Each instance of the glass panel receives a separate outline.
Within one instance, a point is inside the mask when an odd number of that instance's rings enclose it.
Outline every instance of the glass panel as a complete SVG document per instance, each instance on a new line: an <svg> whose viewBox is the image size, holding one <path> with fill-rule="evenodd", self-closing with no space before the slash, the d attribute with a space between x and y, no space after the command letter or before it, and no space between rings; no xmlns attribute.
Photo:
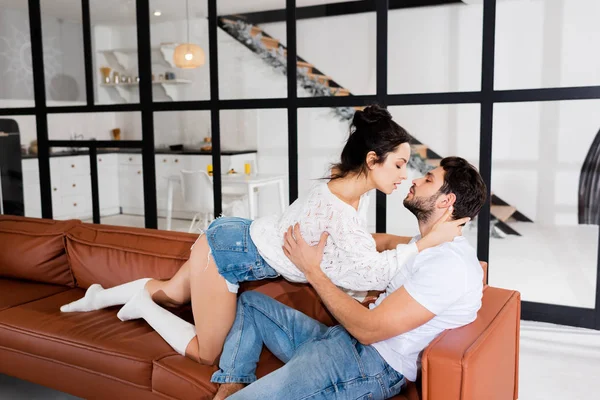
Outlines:
<svg viewBox="0 0 600 400"><path fill-rule="evenodd" d="M103 224L138 227L145 228L144 193L142 159L141 151L136 149L123 149L119 150L112 150L98 151L98 165L99 195L101 222ZM93 222L89 220L85 222Z"/></svg>
<svg viewBox="0 0 600 400"><path fill-rule="evenodd" d="M212 184L199 190L198 182L203 183L200 176L196 176L198 172L204 173L212 162L211 149L211 116L210 111L184 111L182 112L158 112L154 114L155 138L156 153L155 157L156 173L157 212L159 229L174 230L187 232L192 226L194 215L200 211L194 206L203 199L211 199L212 207ZM197 173L192 178L193 185L190 189L186 180L185 192L182 182L181 170Z"/></svg>
<svg viewBox="0 0 600 400"><path fill-rule="evenodd" d="M297 53L299 57L298 70L298 97L304 97L338 95L338 96L376 94L376 16L374 12L347 15L297 20Z"/></svg>
<svg viewBox="0 0 600 400"><path fill-rule="evenodd" d="M598 250L598 208L599 168L600 118L597 112L600 100L581 101L534 102L495 105L494 118L492 186L494 194L502 197L510 206L492 208L492 213L504 221L519 235L508 235L503 239L490 240L490 284L520 291L524 300L594 309L595 303Z"/></svg>
<svg viewBox="0 0 600 400"><path fill-rule="evenodd" d="M81 14L81 0L75 0L63 1L58 7L55 1L41 1L44 62L46 93L46 102L48 106L78 105L86 105L86 89L84 63L83 34Z"/></svg>
<svg viewBox="0 0 600 400"><path fill-rule="evenodd" d="M261 109L257 110L221 110L221 154L223 215L254 218L282 211L282 196L284 208L288 203L287 140L287 111L278 109ZM214 218L212 187L212 136L210 126L210 111L187 111L183 112L161 112L155 114L155 130L157 181L157 193L159 228L184 231L202 229ZM166 223L170 203L171 205L171 224ZM171 179L171 195L169 191L169 179ZM197 224L192 223L195 216Z"/></svg>
<svg viewBox="0 0 600 400"><path fill-rule="evenodd" d="M224 215L232 215L252 219L263 216L282 213L289 203L288 196L289 191L288 174L288 134L287 111L283 109L253 109L249 110L225 110L220 113L221 135L221 150L223 211Z"/></svg>
<svg viewBox="0 0 600 400"><path fill-rule="evenodd" d="M94 50L93 57L96 89L95 102L101 104L139 103L139 85L137 84L138 72L136 4L133 0L109 0L107 1L90 1L90 12L92 28L92 46Z"/></svg>
<svg viewBox="0 0 600 400"><path fill-rule="evenodd" d="M141 149L126 149L110 148L98 150L97 156L99 200L101 223L115 225L144 227L144 200ZM53 189L54 219L78 218L91 223L93 214L92 204L89 148L75 145L71 147L51 148L51 178ZM140 112L124 112L122 113L98 113L48 114L48 132L50 140L141 140Z"/></svg>
<svg viewBox="0 0 600 400"><path fill-rule="evenodd" d="M396 122L406 129L419 144L413 145L413 152L409 166L409 178L387 199L387 232L404 236L413 236L419 234L417 220L414 215L402 205L415 179L423 176L429 171L437 167L441 158L452 156L462 157L477 168L479 164L480 105L474 104L458 105L393 106L388 109ZM473 219L463 230L463 234L475 249L477 245L477 222Z"/></svg>
<svg viewBox="0 0 600 400"><path fill-rule="evenodd" d="M390 10L388 16L388 93L452 92L457 91L479 91L481 86L481 67L482 23L483 13L481 4L464 4L458 1L457 4L443 5L432 7L420 7ZM372 63L375 62L373 49Z"/></svg>
<svg viewBox="0 0 600 400"><path fill-rule="evenodd" d="M108 112L104 113L86 113L64 114L48 114L48 134L50 140L142 140L141 127L141 116L139 112Z"/></svg>
<svg viewBox="0 0 600 400"><path fill-rule="evenodd" d="M152 58L153 88L153 99L158 102L169 101L204 100L210 99L210 78L208 24L206 16L206 1L189 1L189 10L186 10L186 1L180 1L167 4L160 0L151 0L150 5ZM196 47L184 48L183 60L177 46L188 42L188 26L189 28L189 43L199 47L199 54L191 52ZM191 55L192 61L199 60L194 68L179 68L185 60L187 49Z"/></svg>
<svg viewBox="0 0 600 400"><path fill-rule="evenodd" d="M600 85L600 58L590 45L600 41L600 31L597 27L597 17L600 13L600 3L594 0L564 1L518 1L497 2L496 23L495 90Z"/></svg>
<svg viewBox="0 0 600 400"><path fill-rule="evenodd" d="M0 77L0 108L30 107L34 105L32 60L28 6L28 1L13 2L6 4L0 5Z"/></svg>
<svg viewBox="0 0 600 400"><path fill-rule="evenodd" d="M217 2L219 24L223 29L218 29L219 75L219 95L221 99L264 98L278 98L287 97L287 79L285 75L285 62L286 22L256 25L246 18L242 19L235 14L245 10L264 11L264 2L257 0L241 2ZM285 9L285 0L269 1L269 9Z"/></svg>

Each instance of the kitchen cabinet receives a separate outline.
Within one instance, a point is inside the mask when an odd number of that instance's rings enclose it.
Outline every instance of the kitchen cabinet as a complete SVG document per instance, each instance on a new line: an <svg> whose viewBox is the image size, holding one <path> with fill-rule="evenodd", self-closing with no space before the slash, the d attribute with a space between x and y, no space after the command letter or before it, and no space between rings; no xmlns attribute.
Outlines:
<svg viewBox="0 0 600 400"><path fill-rule="evenodd" d="M144 215L143 167L141 154L133 153L109 153L97 155L100 215L105 216L119 214ZM50 157L50 168L53 210L54 219L91 219L93 214L92 207L89 155ZM157 211L159 217L165 217L167 206L167 191L168 177L179 174L180 170L207 170L207 166L213 162L210 154L155 154ZM38 161L36 157L22 160L25 209L25 216L41 217L41 208ZM243 173L245 161L251 161L257 166L256 153L222 155L222 171L226 172L232 168ZM180 186L176 185L173 201L173 216L177 218L190 218L195 214L194 210L189 210L184 206Z"/></svg>
<svg viewBox="0 0 600 400"><path fill-rule="evenodd" d="M53 219L91 219L93 214L92 207L90 166L88 155L75 156L50 157L50 166L53 214ZM120 213L118 196L119 190L119 180L118 167L115 155L106 155L98 156L98 168L100 211L101 216L113 215ZM37 158L22 160L25 209L25 215L32 217L41 217L41 203L38 162Z"/></svg>
<svg viewBox="0 0 600 400"><path fill-rule="evenodd" d="M118 189L121 210L123 214L144 215L143 175L142 164L142 158L140 154L118 154L118 162L120 175L119 178L119 191Z"/></svg>

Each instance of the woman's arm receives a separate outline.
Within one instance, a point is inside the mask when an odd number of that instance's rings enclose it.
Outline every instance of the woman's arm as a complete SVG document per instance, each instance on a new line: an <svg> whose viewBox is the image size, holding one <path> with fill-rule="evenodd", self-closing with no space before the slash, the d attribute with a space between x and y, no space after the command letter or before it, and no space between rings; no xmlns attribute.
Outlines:
<svg viewBox="0 0 600 400"><path fill-rule="evenodd" d="M382 233L374 233L372 234L374 241L375 239L376 247L378 252L382 252L386 250L391 250L396 248L400 244L408 244L412 239L411 237L399 236L390 234Z"/></svg>

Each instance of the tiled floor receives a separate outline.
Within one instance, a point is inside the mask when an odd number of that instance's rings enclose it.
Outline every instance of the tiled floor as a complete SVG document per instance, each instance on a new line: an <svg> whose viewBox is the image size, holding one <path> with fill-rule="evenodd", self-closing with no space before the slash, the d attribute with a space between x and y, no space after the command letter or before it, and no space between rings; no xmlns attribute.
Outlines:
<svg viewBox="0 0 600 400"><path fill-rule="evenodd" d="M79 398L77 397L38 385L9 376L0 374L0 399L5 400L74 400Z"/></svg>

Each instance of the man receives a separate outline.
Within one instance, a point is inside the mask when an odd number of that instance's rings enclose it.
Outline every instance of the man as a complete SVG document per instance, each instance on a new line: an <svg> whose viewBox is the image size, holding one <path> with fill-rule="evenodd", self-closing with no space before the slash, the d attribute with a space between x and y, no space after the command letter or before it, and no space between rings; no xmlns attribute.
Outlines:
<svg viewBox="0 0 600 400"><path fill-rule="evenodd" d="M222 384L215 398L222 399L233 393L229 399L382 399L392 397L400 392L407 380L416 380L421 351L444 330L463 326L474 321L481 305L483 273L474 250L462 235L453 241L421 252L406 263L371 307L365 308L333 284L323 273L319 266L327 235L323 234L319 245L311 247L301 238L300 229L296 226L293 232L289 230L284 239L286 255L302 270L327 307L341 325L330 328L293 309L257 292L245 292L240 296L235 322L227 338L220 362L220 370L213 375L212 381ZM403 204L417 217L421 236L427 234L442 216L451 214L454 219L476 216L485 202L486 188L477 170L462 158L452 157L443 159L440 166L423 177L415 180ZM257 381L254 370L264 343L286 365ZM378 248L393 248L407 240L391 235L374 235Z"/></svg>

